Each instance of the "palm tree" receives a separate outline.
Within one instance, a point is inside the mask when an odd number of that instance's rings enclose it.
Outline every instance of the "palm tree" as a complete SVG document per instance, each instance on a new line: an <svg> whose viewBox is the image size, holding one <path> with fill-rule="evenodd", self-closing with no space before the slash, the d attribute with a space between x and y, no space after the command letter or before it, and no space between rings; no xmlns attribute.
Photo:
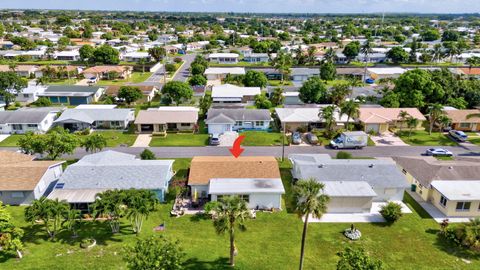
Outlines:
<svg viewBox="0 0 480 270"><path fill-rule="evenodd" d="M279 52L275 58L271 61L272 66L281 73L281 79L282 83L283 83L285 76L289 74L290 73L290 69L293 63L293 59L290 55L283 52Z"/></svg>
<svg viewBox="0 0 480 270"><path fill-rule="evenodd" d="M329 94L331 102L336 105L340 105L345 99L345 98L351 94L350 84L346 83L338 83L331 87L330 94Z"/></svg>
<svg viewBox="0 0 480 270"><path fill-rule="evenodd" d="M245 220L250 217L250 213L246 203L243 199L238 196L224 196L219 202L214 209L217 217L214 219L213 224L217 233L221 235L228 232L229 236L230 246L230 265L234 266L235 264L234 256L235 258L237 251L235 244L235 228L238 227L242 231L246 230L245 224Z"/></svg>
<svg viewBox="0 0 480 270"><path fill-rule="evenodd" d="M25 218L27 222L42 221L45 228L52 241L55 237L57 232L60 228L64 218L64 214L69 210L69 205L66 201L52 200L48 199L45 197L41 197L40 199L34 200L32 204L25 209Z"/></svg>
<svg viewBox="0 0 480 270"><path fill-rule="evenodd" d="M125 196L124 192L117 190L108 190L97 195L96 201L92 204L93 214L95 217L106 216L109 224L113 233L118 233L120 230L120 218L125 215L126 207L124 203Z"/></svg>
<svg viewBox="0 0 480 270"><path fill-rule="evenodd" d="M78 237L77 232L77 226L79 222L81 219L81 211L76 209L70 209L64 213L65 217L64 215L65 221L61 224L66 226L66 228L72 232L72 238L74 238Z"/></svg>
<svg viewBox="0 0 480 270"><path fill-rule="evenodd" d="M417 126L419 122L417 118L412 117L408 117L406 121L407 125L407 126L409 129L409 137L408 135L409 139L411 136L412 130L417 127Z"/></svg>
<svg viewBox="0 0 480 270"><path fill-rule="evenodd" d="M334 62L336 55L335 50L334 52L333 48L328 48L325 53L323 59L328 62Z"/></svg>
<svg viewBox="0 0 480 270"><path fill-rule="evenodd" d="M403 110L401 110L398 115L398 116L401 120L403 122L411 115L407 114L409 113ZM400 124L400 134L402 131L403 127L403 123L402 124L401 126Z"/></svg>
<svg viewBox="0 0 480 270"><path fill-rule="evenodd" d="M431 135L433 128L434 125L438 119L441 115L444 115L443 107L441 104L435 103L437 104L432 104L429 109L429 135Z"/></svg>
<svg viewBox="0 0 480 270"><path fill-rule="evenodd" d="M432 51L432 61L434 62L438 62L442 58L443 52L442 45L440 44L435 44Z"/></svg>
<svg viewBox="0 0 480 270"><path fill-rule="evenodd" d="M16 68L17 68L17 64L14 62L12 62L8 64L8 66L10 70L10 71L15 72Z"/></svg>
<svg viewBox="0 0 480 270"><path fill-rule="evenodd" d="M364 72L364 80L366 80L367 70L369 60L368 57L373 51L372 47L373 47L372 43L368 40L361 46L360 51L364 56L365 63Z"/></svg>
<svg viewBox="0 0 480 270"><path fill-rule="evenodd" d="M480 65L480 57L474 56L469 58L466 61L466 62L469 66L469 70L470 72L473 66L477 66Z"/></svg>
<svg viewBox="0 0 480 270"><path fill-rule="evenodd" d="M328 196L324 194L324 184L316 181L315 179L310 179L306 180L299 180L294 187L294 195L296 203L296 210L299 215L304 218L304 223L302 237L300 259L299 269L302 270L303 266L305 247L306 235L307 237L308 222L310 215L314 218L319 218L326 212L327 208L327 204L329 200Z"/></svg>
<svg viewBox="0 0 480 270"><path fill-rule="evenodd" d="M451 120L448 116L444 115L441 115L437 120L437 121L439 125L440 132L442 132L444 128L450 125L451 124ZM468 116L467 117L468 119Z"/></svg>
<svg viewBox="0 0 480 270"><path fill-rule="evenodd" d="M325 123L326 130L327 132L327 136L330 137L332 133L334 127L336 123L335 116L335 112L336 108L334 105L330 105L320 109L319 115L320 120L323 120Z"/></svg>
<svg viewBox="0 0 480 270"><path fill-rule="evenodd" d="M347 115L347 123L346 121L347 130L349 130L349 123L350 119L354 119L359 117L359 110L360 106L359 103L352 99L351 100L344 102L340 105L340 117L343 115Z"/></svg>
<svg viewBox="0 0 480 270"><path fill-rule="evenodd" d="M142 73L145 73L145 65L147 62L148 61L144 58L141 58L138 62L138 64L142 65Z"/></svg>
<svg viewBox="0 0 480 270"><path fill-rule="evenodd" d="M316 48L317 47L311 46L308 48L307 55L307 62L310 64L314 64L315 60L315 56Z"/></svg>
<svg viewBox="0 0 480 270"><path fill-rule="evenodd" d="M130 219L134 231L137 235L140 233L144 220L154 211L158 201L156 194L150 190L136 190L132 189L127 191L128 195L127 204L128 205L126 217Z"/></svg>
<svg viewBox="0 0 480 270"><path fill-rule="evenodd" d="M478 218L471 219L470 222L465 225L465 240L463 241L467 242L470 247L477 249L480 247L480 218L476 217Z"/></svg>

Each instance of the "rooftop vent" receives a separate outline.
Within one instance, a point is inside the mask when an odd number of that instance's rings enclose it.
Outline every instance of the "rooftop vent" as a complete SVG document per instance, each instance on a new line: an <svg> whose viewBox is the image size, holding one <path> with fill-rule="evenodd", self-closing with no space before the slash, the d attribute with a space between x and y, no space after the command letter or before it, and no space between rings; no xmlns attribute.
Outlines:
<svg viewBox="0 0 480 270"><path fill-rule="evenodd" d="M372 168L374 167L374 164L371 164L367 167Z"/></svg>

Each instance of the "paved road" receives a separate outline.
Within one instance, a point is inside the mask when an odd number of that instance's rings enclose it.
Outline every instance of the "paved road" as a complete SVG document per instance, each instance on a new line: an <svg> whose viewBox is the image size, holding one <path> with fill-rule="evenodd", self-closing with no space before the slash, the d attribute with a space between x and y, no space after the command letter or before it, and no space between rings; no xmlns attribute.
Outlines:
<svg viewBox="0 0 480 270"><path fill-rule="evenodd" d="M173 79L175 81L180 81L184 82L188 79L189 73L189 69L196 56L196 54L186 54L188 55L184 55L180 58L182 58L184 62L183 64L175 75Z"/></svg>
<svg viewBox="0 0 480 270"><path fill-rule="evenodd" d="M155 153L158 158L189 158L195 156L224 156L231 155L227 147L150 147L149 149ZM383 157L406 156L419 156L423 153L427 147L421 146L398 146L380 147L366 147L360 150L346 150L354 156L365 157ZM325 153L334 156L339 151L320 146L287 146L285 149L285 156L292 154L314 154ZM242 155L247 156L269 156L282 157L282 147L246 147ZM480 147L471 145L473 146L465 146L443 147L453 152L457 156L480 156ZM107 148L107 149L138 155L142 152L144 148L128 147ZM87 153L79 147L73 156L66 156L66 158L81 158ZM0 148L0 150L17 150L14 148Z"/></svg>

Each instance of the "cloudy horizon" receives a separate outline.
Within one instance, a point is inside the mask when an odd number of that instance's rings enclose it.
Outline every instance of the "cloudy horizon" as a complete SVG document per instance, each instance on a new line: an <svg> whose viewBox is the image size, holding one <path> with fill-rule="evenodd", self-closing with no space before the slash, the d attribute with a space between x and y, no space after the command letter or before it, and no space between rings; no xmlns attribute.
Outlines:
<svg viewBox="0 0 480 270"><path fill-rule="evenodd" d="M171 12L205 12L270 13L384 13L480 13L480 0L474 0L197 0L100 0L67 1L63 0L23 0L9 1L1 0L0 9L59 9L82 10L101 10Z"/></svg>

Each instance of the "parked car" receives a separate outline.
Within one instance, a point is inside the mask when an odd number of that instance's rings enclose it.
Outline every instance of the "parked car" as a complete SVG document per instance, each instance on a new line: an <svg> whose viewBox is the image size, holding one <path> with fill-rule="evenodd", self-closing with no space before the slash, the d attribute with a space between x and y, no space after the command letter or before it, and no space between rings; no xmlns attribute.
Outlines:
<svg viewBox="0 0 480 270"><path fill-rule="evenodd" d="M375 80L370 78L369 78L364 81L368 84L374 84L375 82Z"/></svg>
<svg viewBox="0 0 480 270"><path fill-rule="evenodd" d="M454 130L450 130L449 132L450 136L457 140L457 141L464 142L468 139L468 136L462 131Z"/></svg>
<svg viewBox="0 0 480 270"><path fill-rule="evenodd" d="M302 140L301 139L301 134L298 132L294 132L292 135L292 144L301 144Z"/></svg>
<svg viewBox="0 0 480 270"><path fill-rule="evenodd" d="M318 144L318 139L316 135L312 133L307 133L306 137L307 141L311 144Z"/></svg>
<svg viewBox="0 0 480 270"><path fill-rule="evenodd" d="M449 157L453 156L453 153L451 151L441 148L431 148L427 149L425 154L428 156L445 156Z"/></svg>
<svg viewBox="0 0 480 270"><path fill-rule="evenodd" d="M92 77L88 79L87 83L89 84L93 84L97 83L97 78L96 77Z"/></svg>
<svg viewBox="0 0 480 270"><path fill-rule="evenodd" d="M211 135L211 136L209 140L209 144L213 146L219 145L220 143L219 138L219 134L215 134Z"/></svg>

